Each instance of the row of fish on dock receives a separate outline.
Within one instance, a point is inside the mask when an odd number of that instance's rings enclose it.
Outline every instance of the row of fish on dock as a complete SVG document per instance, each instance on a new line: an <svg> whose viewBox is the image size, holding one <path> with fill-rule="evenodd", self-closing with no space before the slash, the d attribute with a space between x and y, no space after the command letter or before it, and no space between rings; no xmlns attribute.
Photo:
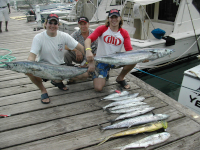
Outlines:
<svg viewBox="0 0 200 150"><path fill-rule="evenodd" d="M111 103L101 108L105 111L105 110L110 114L120 114L116 119L110 120L111 124L105 127L100 126L101 131L108 130L108 129L129 128L125 130L111 135L103 139L102 140L98 145L100 145L112 138L130 135L134 135L139 133L152 132L157 130L164 131L160 133L154 134L145 138L127 145L120 147L115 148L118 149L124 150L130 148L148 147L148 146L157 144L165 141L170 137L169 133L165 131L168 125L166 121L165 120L170 116L166 114L155 114L153 113L145 114L152 111L156 107L152 107L148 105L144 102L145 98L141 96L137 96L140 94L138 93L134 93L132 94L127 91L120 91L116 90L116 92L109 95L100 100L103 101L112 101Z"/></svg>

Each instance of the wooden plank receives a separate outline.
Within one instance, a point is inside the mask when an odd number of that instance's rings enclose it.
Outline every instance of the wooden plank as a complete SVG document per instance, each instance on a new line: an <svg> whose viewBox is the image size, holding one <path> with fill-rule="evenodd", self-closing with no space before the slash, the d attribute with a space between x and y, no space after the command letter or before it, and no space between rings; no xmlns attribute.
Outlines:
<svg viewBox="0 0 200 150"><path fill-rule="evenodd" d="M60 119L54 120L39 124L13 130L8 131L0 133L0 144L2 148L10 146L28 142L53 136L70 132L95 126L98 124L106 123L108 119L108 115L104 112L102 110L98 111L93 111L91 114L90 112L78 115L73 113L72 117L68 117ZM94 103L89 102L88 104L85 100L85 104L81 105L77 103L71 105L77 105L72 107L66 107L67 110L71 111L76 112L83 109L87 110L88 107L95 108ZM177 113L175 109L173 109L173 113L169 114L171 116L168 121L180 118L182 115ZM169 108L168 106L167 112L163 112L163 108L156 110L156 112L160 112L167 113ZM98 139L96 138L91 138L94 136L92 135L88 135L88 133L83 134L88 136L92 139ZM43 116L48 115L46 112ZM57 111L53 113L60 113Z"/></svg>
<svg viewBox="0 0 200 150"><path fill-rule="evenodd" d="M100 113L93 112L95 113L92 115L87 114L87 117L80 116L76 116L75 115L76 119L72 121L77 125L73 126L72 126L66 121L57 122L57 125L63 127L65 131L66 130L69 131L65 134L64 134L50 138L45 139L31 143L29 143L15 147L15 148L22 149L30 148L31 149L47 149L55 147L57 147L57 149L61 149L67 145L67 149L84 149L84 147L93 146L88 149L109 149L120 146L121 145L125 143L123 138L118 138L120 139L110 141L102 145L97 147L96 145L99 141L98 139L102 137L105 137L113 133L120 131L119 129L114 130L110 131L101 132L96 125L100 122L103 123L105 116L101 115L97 115ZM185 119L179 122L184 122L184 124L179 124L179 126L182 126L190 124L191 127L196 127L200 126L200 125L189 119L183 118ZM48 129L51 132L55 131L59 132L55 129L55 125L54 124L54 129L49 129L51 125L47 125L47 126L42 128L46 135ZM85 121L87 121L87 123L90 127L80 130L76 129L76 126L80 126L84 124L85 127ZM176 116L177 112L176 114L172 114L170 115L174 117L172 118L177 120L181 116ZM134 140L139 139L139 135L138 138L126 137L126 139ZM196 128L193 129L189 131L187 131L191 133L194 132L198 129ZM165 113L162 109L162 108L157 110L157 112L161 112ZM74 131L74 132L67 130L71 127ZM168 131L172 134L174 134L175 133L171 131ZM45 134L41 134L41 131L40 130L39 134L43 135ZM189 133L184 132L182 133L187 134ZM91 119L87 120L87 118L88 117ZM27 133L30 137L31 134ZM6 143L5 141L1 144L3 144ZM173 121L169 119L168 119L168 121ZM77 124L74 122L80 122ZM112 141L118 141L116 142L112 143L114 142ZM29 131L28 129L25 131ZM16 143L16 139L14 142ZM170 122L169 125L170 127ZM11 139L13 138L8 138ZM108 145L109 142L109 147Z"/></svg>
<svg viewBox="0 0 200 150"><path fill-rule="evenodd" d="M14 108L9 111L15 115L5 119L1 119L0 126L0 132L5 131L3 130L8 130L21 127L39 123L49 121L58 118L66 117L87 112L96 111L100 109L102 109L102 107L110 103L111 102L105 101L107 102L99 102L99 98L95 98L95 99L80 101L82 102L75 102L77 103L71 102L67 103L62 105L58 107L57 106L43 109L43 110L34 111L17 115L16 115L11 111L15 111L16 107L11 107ZM150 105L155 102L158 100L154 97L149 97L152 95L145 94L147 95L142 95L142 92L141 95L146 97L145 103L146 102ZM156 106L153 107L157 108L165 106L166 106L166 104L161 102L158 102ZM108 115L113 119L114 115L112 114L113 115ZM19 105L22 106L24 105Z"/></svg>

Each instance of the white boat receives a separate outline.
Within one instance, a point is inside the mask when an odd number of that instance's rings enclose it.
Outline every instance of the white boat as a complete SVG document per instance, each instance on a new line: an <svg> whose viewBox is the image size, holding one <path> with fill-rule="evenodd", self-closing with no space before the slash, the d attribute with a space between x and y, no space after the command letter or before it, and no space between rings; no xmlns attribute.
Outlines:
<svg viewBox="0 0 200 150"><path fill-rule="evenodd" d="M193 4L197 3L197 0L162 0L127 0L125 4L124 8L122 12L122 16L124 16L125 22L125 27L128 30L131 37L131 43L134 50L138 49L149 48L168 48L173 49L176 51L169 56L171 57L164 57L160 59L151 62L143 63L138 63L135 67L139 69L152 68L157 65L158 66L164 63L168 63L171 61L198 54L199 52L197 43L195 43L198 38L198 43L200 43L199 37L200 33L200 8L198 11L199 6ZM167 33L163 36L167 38L161 39L155 38L151 32L158 28L163 30ZM136 72L135 68L131 71ZM129 10L129 13L126 12Z"/></svg>
<svg viewBox="0 0 200 150"><path fill-rule="evenodd" d="M197 66L192 68L185 71L184 74L183 80L178 99L178 102L187 107L193 111L200 115L200 65Z"/></svg>

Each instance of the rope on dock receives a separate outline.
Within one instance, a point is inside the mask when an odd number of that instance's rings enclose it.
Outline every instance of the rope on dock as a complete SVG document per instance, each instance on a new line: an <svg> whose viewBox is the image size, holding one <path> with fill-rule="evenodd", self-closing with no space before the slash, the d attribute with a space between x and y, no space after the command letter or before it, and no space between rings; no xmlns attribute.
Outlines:
<svg viewBox="0 0 200 150"><path fill-rule="evenodd" d="M5 50L10 52L6 55L0 55L0 67L4 67L6 65L2 62L10 62L16 59L16 57L12 56L9 55L13 52L12 51L8 49L0 48L0 50ZM5 61L2 61L3 60Z"/></svg>

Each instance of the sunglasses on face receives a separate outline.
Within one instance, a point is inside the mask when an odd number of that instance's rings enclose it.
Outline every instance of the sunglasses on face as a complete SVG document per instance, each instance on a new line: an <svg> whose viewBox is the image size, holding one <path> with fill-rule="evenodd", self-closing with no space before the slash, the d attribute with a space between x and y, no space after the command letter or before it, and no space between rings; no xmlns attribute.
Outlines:
<svg viewBox="0 0 200 150"><path fill-rule="evenodd" d="M53 24L56 25L59 23L55 22L47 22L51 25Z"/></svg>

